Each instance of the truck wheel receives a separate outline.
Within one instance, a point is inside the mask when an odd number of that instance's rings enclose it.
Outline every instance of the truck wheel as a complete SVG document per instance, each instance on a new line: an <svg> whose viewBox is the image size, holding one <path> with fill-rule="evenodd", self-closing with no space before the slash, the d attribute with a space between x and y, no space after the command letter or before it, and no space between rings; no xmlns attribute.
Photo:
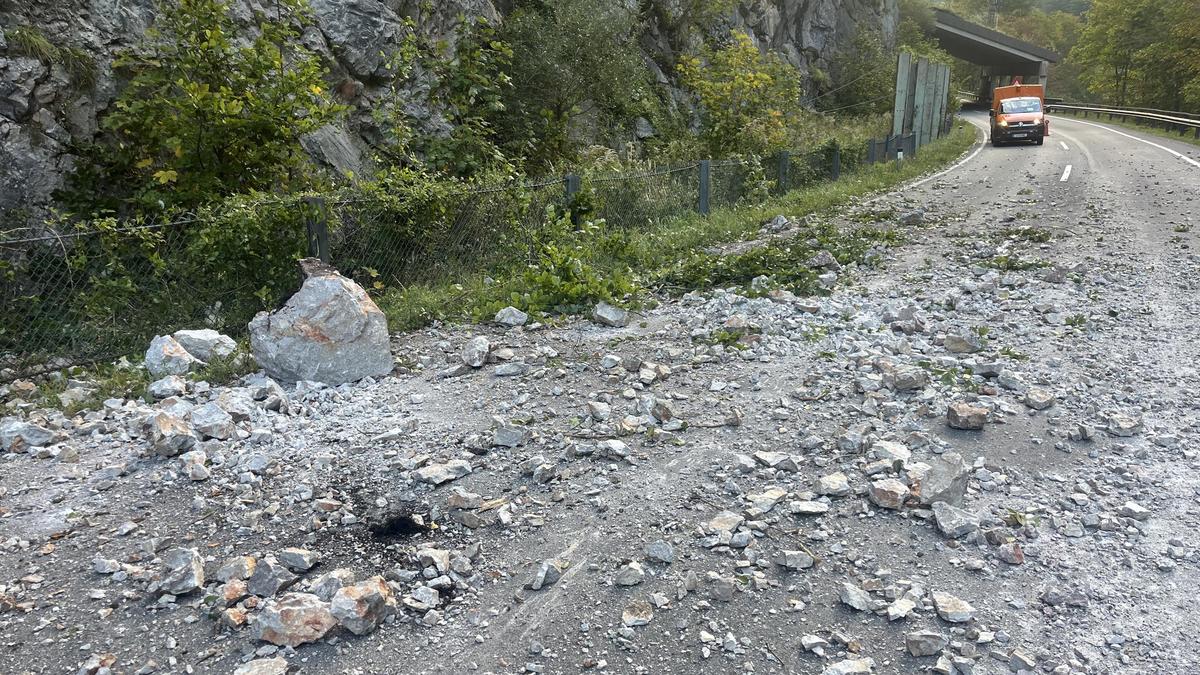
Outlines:
<svg viewBox="0 0 1200 675"><path fill-rule="evenodd" d="M1002 145L1001 141L996 138L997 137L992 137L991 142L992 146L995 147L999 147Z"/></svg>
<svg viewBox="0 0 1200 675"><path fill-rule="evenodd" d="M1040 136L1036 139L1035 144L1039 146L1040 146L1044 144L1044 137Z"/></svg>

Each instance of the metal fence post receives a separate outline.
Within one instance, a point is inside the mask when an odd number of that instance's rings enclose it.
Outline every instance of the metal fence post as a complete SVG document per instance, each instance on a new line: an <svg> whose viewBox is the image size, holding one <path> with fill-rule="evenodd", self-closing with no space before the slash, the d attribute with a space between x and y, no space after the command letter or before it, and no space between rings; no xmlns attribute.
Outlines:
<svg viewBox="0 0 1200 675"><path fill-rule="evenodd" d="M867 160L868 164L873 164L877 161L876 152L877 154L876 145L876 140L872 138L868 141L868 145Z"/></svg>
<svg viewBox="0 0 1200 675"><path fill-rule="evenodd" d="M841 157L840 146L835 144L832 149L831 170L831 180L835 181L839 180L841 171Z"/></svg>
<svg viewBox="0 0 1200 675"><path fill-rule="evenodd" d="M710 192L711 160L701 160L699 163L699 183L698 210L701 215L708 215L710 210Z"/></svg>
<svg viewBox="0 0 1200 675"><path fill-rule="evenodd" d="M884 145L884 158L891 158L895 153L895 142L897 137L893 135L890 135L885 138Z"/></svg>
<svg viewBox="0 0 1200 675"><path fill-rule="evenodd" d="M331 263L330 254L327 212L325 208L325 200L321 197L306 197L303 201L303 208L307 237L308 255L319 259L327 264Z"/></svg>
<svg viewBox="0 0 1200 675"><path fill-rule="evenodd" d="M781 194L785 194L789 188L789 176L791 160L791 156L789 151L784 150L779 153L778 162L778 189Z"/></svg>
<svg viewBox="0 0 1200 675"><path fill-rule="evenodd" d="M575 174L571 174L564 177L565 195L565 206L570 211L572 223L576 225L578 224L579 215L573 205L573 199L579 192L581 188L581 177Z"/></svg>

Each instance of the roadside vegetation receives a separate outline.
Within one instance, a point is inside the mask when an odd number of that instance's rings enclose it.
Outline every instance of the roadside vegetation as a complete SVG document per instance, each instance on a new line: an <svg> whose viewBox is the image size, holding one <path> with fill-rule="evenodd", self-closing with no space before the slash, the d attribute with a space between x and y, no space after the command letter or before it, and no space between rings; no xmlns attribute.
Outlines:
<svg viewBox="0 0 1200 675"><path fill-rule="evenodd" d="M592 2L520 3L501 26L464 20L453 41L433 43L412 33L385 57L395 88L369 114L377 129L371 175L346 176L314 166L302 148L303 137L327 125L349 124L354 111L321 61L299 38L312 19L303 0L279 0L247 39L221 0L182 0L167 5L144 41L115 62L127 81L102 121L98 141L77 147L79 168L59 194L57 231L81 233L66 256L52 251L29 263L42 277L84 279L85 283L54 288L62 295L28 294L6 311L20 318L23 332L0 328L0 350L27 350L26 335L38 335L50 349L77 343L82 351L104 342L135 359L148 335L197 322L238 335L254 312L273 308L296 287L295 260L305 254L303 222L315 197L331 204L370 204L329 224L354 230L339 240L334 263L369 289L398 331L442 321L483 320L510 304L546 319L587 310L600 300L635 308L658 297L721 285L749 289L756 278L769 277L771 286L808 294L822 290L807 262L818 250L830 251L842 264L856 263L871 246L895 240L885 221L850 233L819 225L795 239L724 256L711 247L756 237L764 221L782 213L798 217L825 212L855 197L896 185L953 159L974 140L973 129L961 128L902 164L864 165L865 141L887 134L895 51L902 48L943 60L916 17L905 14L897 45L864 32L834 71L804 79L781 55L758 48L745 33L720 27L732 4L724 0L691 0L678 14L640 12L616 6L597 12ZM603 191L605 177L691 164L702 157L725 162L737 185L707 218L694 213L695 195L651 180ZM649 21L668 26L679 47L675 62L656 64L671 76L675 89L664 88L642 61L637 41ZM570 171L581 175L583 189L566 205L537 209L541 193L522 185ZM61 61L76 53L20 27L5 36L33 56ZM106 365L92 373L100 397L145 385L121 367ZM781 150L807 154L792 165L788 192L763 167ZM461 213L485 213L486 221L463 234ZM842 157L842 179L830 182L828 162L836 150ZM632 210L639 216L618 228L603 215ZM403 270L385 269L387 255L403 249ZM0 260L0 272L19 282L24 272ZM47 397L61 394L62 378L47 379ZM654 132L633 144L634 130L648 124ZM189 223L180 228L139 227L178 220ZM422 112L414 112L412 91L420 92ZM224 363L212 375L237 371Z"/></svg>

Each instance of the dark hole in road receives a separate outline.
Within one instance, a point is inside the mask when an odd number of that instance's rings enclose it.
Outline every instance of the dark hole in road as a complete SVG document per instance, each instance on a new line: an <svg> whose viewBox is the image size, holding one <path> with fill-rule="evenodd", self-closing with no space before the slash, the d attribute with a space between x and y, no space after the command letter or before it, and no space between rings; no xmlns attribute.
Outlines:
<svg viewBox="0 0 1200 675"><path fill-rule="evenodd" d="M376 539L384 539L407 538L428 531L428 526L424 524L422 520L410 513L388 514L380 520L371 524L370 530Z"/></svg>

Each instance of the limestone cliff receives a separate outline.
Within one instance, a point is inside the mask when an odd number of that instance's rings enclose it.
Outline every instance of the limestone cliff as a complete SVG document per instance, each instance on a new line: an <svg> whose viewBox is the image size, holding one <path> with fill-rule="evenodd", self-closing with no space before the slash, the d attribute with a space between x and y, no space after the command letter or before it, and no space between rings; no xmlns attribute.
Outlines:
<svg viewBox="0 0 1200 675"><path fill-rule="evenodd" d="M25 219L30 209L46 202L72 166L71 141L90 140L97 134L98 122L121 86L112 75L111 64L115 54L136 42L154 20L156 0L0 0L0 119L0 225ZM326 58L332 87L358 113L342 126L325 128L305 140L305 147L316 160L341 170L361 170L373 131L368 112L387 83L386 57L406 32L405 17L414 19L419 30L436 37L451 35L460 16L485 16L500 22L508 8L506 1L476 0L309 0L316 21L303 35L304 44ZM778 51L805 73L816 67L829 72L839 48L847 46L860 29L878 30L891 40L897 20L896 0L744 0L727 20L730 26L746 27L761 46ZM670 64L676 51L686 46L671 32L670 19L679 0L641 0L642 11L653 10L660 20L650 20L642 42L649 64ZM87 73L24 54L3 35L20 27L34 27L56 46L83 55ZM235 15L249 23L254 12L272 13L271 0L232 0ZM669 87L669 69L660 68L659 81Z"/></svg>

